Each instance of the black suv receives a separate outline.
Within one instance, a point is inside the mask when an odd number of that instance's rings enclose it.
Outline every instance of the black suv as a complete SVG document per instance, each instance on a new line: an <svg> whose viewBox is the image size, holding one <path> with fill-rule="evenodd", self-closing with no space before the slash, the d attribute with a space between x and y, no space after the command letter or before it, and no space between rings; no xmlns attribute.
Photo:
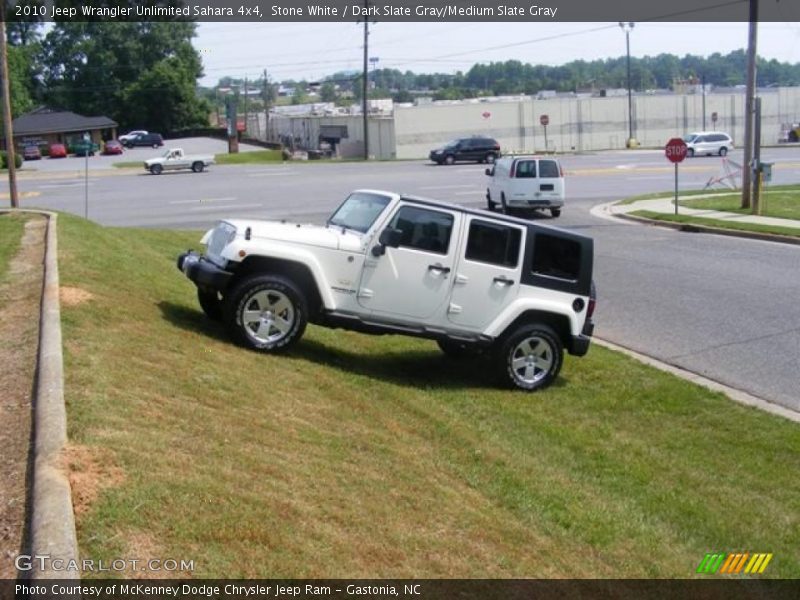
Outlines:
<svg viewBox="0 0 800 600"><path fill-rule="evenodd" d="M492 138L475 136L475 137L456 139L439 148L432 150L429 156L432 161L438 164L453 164L457 161L470 161L494 163L495 159L501 156L499 143Z"/></svg>
<svg viewBox="0 0 800 600"><path fill-rule="evenodd" d="M155 148L160 147L164 145L163 140L161 135L156 133L149 133L147 134L139 135L134 138L125 141L125 146L130 149L136 146L149 146Z"/></svg>

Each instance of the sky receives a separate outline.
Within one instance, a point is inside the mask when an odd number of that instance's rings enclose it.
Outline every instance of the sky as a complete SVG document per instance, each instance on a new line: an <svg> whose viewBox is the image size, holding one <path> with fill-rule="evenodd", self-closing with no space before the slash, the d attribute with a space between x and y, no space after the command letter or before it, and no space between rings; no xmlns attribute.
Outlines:
<svg viewBox="0 0 800 600"><path fill-rule="evenodd" d="M370 24L369 56L376 59L375 66L423 73L467 71L474 63L516 59L526 63L556 66L575 60L593 60L625 56L625 35L617 23L497 23L430 22ZM313 22L298 23L200 22L194 44L203 59L205 75L200 85L212 87L224 76L258 78L266 68L271 82L292 79L318 80L339 71L361 70L363 62L363 26L355 23ZM653 56L663 53L707 56L715 52L726 53L747 47L748 23L636 23L630 35L631 56L636 57ZM792 63L800 63L800 23L759 23L757 48L760 57Z"/></svg>

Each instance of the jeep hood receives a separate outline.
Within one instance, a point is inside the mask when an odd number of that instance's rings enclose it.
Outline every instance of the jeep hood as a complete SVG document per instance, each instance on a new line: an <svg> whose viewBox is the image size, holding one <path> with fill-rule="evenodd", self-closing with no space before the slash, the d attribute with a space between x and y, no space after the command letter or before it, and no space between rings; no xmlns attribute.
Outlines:
<svg viewBox="0 0 800 600"><path fill-rule="evenodd" d="M243 235L244 231L249 227L251 231L251 239L255 240L259 239L348 251L359 251L362 247L363 234L350 230L344 231L340 228L280 221L255 221L234 219L225 221L236 227L238 235Z"/></svg>

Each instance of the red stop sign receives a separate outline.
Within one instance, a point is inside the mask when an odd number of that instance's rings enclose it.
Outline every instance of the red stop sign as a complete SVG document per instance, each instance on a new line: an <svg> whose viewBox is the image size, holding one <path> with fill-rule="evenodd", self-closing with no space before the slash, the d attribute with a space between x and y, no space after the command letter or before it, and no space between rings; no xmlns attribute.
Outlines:
<svg viewBox="0 0 800 600"><path fill-rule="evenodd" d="M549 125L549 116L546 114L542 114L540 117L540 125L545 126Z"/></svg>
<svg viewBox="0 0 800 600"><path fill-rule="evenodd" d="M687 154L687 146L681 138L672 138L667 143L665 149L665 155L671 162L676 163L683 161Z"/></svg>

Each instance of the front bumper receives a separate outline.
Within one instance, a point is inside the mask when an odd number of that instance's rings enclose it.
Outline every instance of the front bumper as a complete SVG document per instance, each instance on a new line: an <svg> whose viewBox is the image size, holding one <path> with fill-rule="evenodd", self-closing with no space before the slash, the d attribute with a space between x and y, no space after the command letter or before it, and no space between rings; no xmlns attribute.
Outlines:
<svg viewBox="0 0 800 600"><path fill-rule="evenodd" d="M515 199L511 198L506 200L506 205L513 208L562 208L564 205L564 201L560 199Z"/></svg>
<svg viewBox="0 0 800 600"><path fill-rule="evenodd" d="M233 274L232 272L219 267L201 255L193 251L189 251L180 255L177 260L177 268L181 271L199 288L210 289L222 291L226 288Z"/></svg>

